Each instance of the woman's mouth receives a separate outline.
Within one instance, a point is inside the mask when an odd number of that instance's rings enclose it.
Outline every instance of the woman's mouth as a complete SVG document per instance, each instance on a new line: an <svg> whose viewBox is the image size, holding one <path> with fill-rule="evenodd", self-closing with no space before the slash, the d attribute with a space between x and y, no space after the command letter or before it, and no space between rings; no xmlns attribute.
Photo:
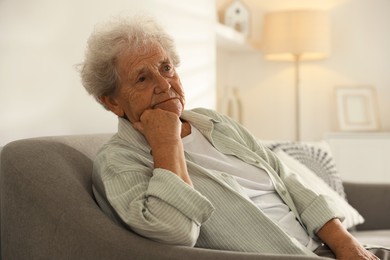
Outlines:
<svg viewBox="0 0 390 260"><path fill-rule="evenodd" d="M157 103L152 106L152 109L154 109L164 104L165 103L169 102L175 99L179 99L176 97L173 97L169 98L165 100L161 101Z"/></svg>

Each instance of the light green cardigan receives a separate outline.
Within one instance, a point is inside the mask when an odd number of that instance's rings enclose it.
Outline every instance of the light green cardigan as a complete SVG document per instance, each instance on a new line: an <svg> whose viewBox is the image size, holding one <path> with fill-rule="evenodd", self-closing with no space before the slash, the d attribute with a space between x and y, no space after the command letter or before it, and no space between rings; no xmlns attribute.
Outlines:
<svg viewBox="0 0 390 260"><path fill-rule="evenodd" d="M144 137L124 119L119 119L118 133L102 148L95 161L93 177L94 191L98 201L104 211L138 234L163 243L227 250L264 253L313 255L313 253L288 234L272 221L245 196L239 184L230 175L220 172L208 170L194 163L186 153L187 166L194 188L194 190L173 173L164 169L154 169L150 147ZM207 109L196 109L191 111L184 111L181 116L195 127L222 153L236 156L247 163L263 169L269 174L279 195L295 214L310 236L314 237L316 232L328 221L333 218L343 219L342 215L334 210L332 201L325 197L316 193L311 187L305 187L293 173L284 167L273 153L262 145L244 128L229 118Z"/></svg>

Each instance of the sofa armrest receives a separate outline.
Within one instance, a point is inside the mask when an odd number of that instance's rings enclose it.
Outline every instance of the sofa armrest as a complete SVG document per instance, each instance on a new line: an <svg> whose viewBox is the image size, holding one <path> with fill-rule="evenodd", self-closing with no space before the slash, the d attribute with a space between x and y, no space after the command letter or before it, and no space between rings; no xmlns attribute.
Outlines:
<svg viewBox="0 0 390 260"><path fill-rule="evenodd" d="M344 187L346 194L348 202L365 218L365 223L357 226L357 230L369 230L386 229L390 229L390 203L389 205L390 197L390 184L371 184L359 183L345 182Z"/></svg>

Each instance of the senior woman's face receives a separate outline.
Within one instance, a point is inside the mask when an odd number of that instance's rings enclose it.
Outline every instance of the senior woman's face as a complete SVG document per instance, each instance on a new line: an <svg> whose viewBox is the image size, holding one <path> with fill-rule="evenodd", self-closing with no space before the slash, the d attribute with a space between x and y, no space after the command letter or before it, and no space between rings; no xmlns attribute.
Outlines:
<svg viewBox="0 0 390 260"><path fill-rule="evenodd" d="M178 75L170 58L164 49L157 43L152 43L135 52L126 52L120 56L117 65L121 82L118 91L111 97L104 97L100 100L107 105L113 112L119 116L126 115L130 122L138 122L142 114L145 110L158 108L175 113L180 116L184 108L185 99L183 89Z"/></svg>

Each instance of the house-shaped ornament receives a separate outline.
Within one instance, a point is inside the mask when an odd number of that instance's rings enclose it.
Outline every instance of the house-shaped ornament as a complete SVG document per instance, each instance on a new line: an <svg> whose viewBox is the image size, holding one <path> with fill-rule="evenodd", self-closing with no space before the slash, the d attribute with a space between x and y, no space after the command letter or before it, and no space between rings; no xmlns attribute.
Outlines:
<svg viewBox="0 0 390 260"><path fill-rule="evenodd" d="M229 26L237 31L242 33L245 37L249 37L250 33L250 14L248 9L242 2L238 0L234 0L226 9L224 17L224 21L225 25Z"/></svg>

